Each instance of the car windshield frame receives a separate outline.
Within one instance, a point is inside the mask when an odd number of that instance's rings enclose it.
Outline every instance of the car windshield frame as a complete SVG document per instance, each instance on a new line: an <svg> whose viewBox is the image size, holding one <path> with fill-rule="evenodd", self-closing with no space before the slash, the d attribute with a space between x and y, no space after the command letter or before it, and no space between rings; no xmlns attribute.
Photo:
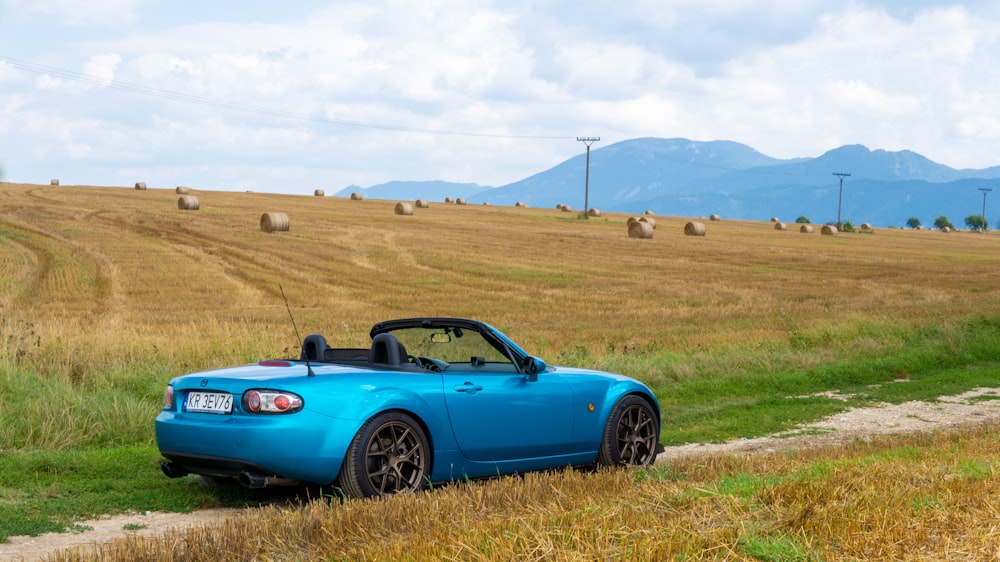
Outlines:
<svg viewBox="0 0 1000 562"><path fill-rule="evenodd" d="M465 337L471 337L465 332L472 332L476 334L498 354L510 362L519 373L524 372L525 361L530 356L506 336L494 328L480 321L457 318L412 318L406 319L391 320L379 323L372 327L370 334L372 338L381 333L393 333L398 336L405 334L410 337L400 338L404 345L408 345L406 340L412 340L412 336L406 333L422 329L427 331L429 340L432 334L447 333L452 334L461 333ZM484 361L490 357L483 355Z"/></svg>

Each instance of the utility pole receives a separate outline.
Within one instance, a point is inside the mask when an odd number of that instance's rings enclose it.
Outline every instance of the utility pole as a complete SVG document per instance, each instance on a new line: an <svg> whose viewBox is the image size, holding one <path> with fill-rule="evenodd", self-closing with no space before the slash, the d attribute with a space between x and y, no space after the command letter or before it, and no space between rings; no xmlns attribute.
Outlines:
<svg viewBox="0 0 1000 562"><path fill-rule="evenodd" d="M851 175L850 173L834 172L833 175L840 177L840 188L838 205L838 209L837 222L836 224L838 232L842 230L841 212L842 205L843 191L843 185L844 177L847 177Z"/></svg>
<svg viewBox="0 0 1000 562"><path fill-rule="evenodd" d="M600 137L577 137L576 141L584 142L586 146L586 155L585 195L584 218L589 220L589 162L590 146L595 142L600 141Z"/></svg>
<svg viewBox="0 0 1000 562"><path fill-rule="evenodd" d="M986 217L986 199L987 193L993 190L990 188L977 188L983 192L983 208L982 212L983 224L983 232L985 233L988 229L988 223Z"/></svg>

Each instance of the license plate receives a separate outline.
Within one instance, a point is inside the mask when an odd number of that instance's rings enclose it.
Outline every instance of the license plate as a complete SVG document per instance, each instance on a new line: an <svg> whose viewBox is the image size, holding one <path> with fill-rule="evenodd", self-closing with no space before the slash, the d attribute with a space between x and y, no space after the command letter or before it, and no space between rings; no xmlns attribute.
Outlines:
<svg viewBox="0 0 1000 562"><path fill-rule="evenodd" d="M184 407L185 411L192 412L202 412L224 414L232 413L232 395L228 393L193 391L187 394L187 398Z"/></svg>

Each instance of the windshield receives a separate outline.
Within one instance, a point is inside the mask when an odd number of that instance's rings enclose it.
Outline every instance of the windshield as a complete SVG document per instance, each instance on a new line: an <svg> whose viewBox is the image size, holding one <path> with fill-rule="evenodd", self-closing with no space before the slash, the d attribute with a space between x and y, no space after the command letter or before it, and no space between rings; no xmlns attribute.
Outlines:
<svg viewBox="0 0 1000 562"><path fill-rule="evenodd" d="M457 327L424 328L419 327L397 329L391 332L405 347L408 354L423 357L434 358L449 364L464 363L481 364L499 363L512 364L511 359L503 352L495 347L478 332Z"/></svg>

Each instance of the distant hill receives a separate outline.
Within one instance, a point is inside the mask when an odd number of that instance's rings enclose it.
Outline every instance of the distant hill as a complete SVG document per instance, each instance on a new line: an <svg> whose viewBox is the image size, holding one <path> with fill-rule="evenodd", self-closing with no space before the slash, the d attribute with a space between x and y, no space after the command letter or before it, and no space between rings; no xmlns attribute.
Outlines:
<svg viewBox="0 0 1000 562"><path fill-rule="evenodd" d="M634 214L648 209L662 215L705 216L713 213L732 219L765 220L775 216L790 222L803 215L815 223L836 222L841 180L834 172L850 173L844 180L841 218L858 224L866 222L876 226L904 225L911 216L928 225L943 214L959 227L967 216L982 213L982 187L1000 189L1000 166L977 170L958 170L932 161L912 151L871 150L863 145L845 145L813 158L775 159L745 145L730 141L699 142L686 139L639 138L592 149L590 157L589 207ZM535 207L553 207L559 203L583 210L586 156L581 154L527 178L497 188L444 182L393 182L365 189L366 197L398 199L465 197L471 202L513 206L518 200ZM354 186L340 192L349 195Z"/></svg>
<svg viewBox="0 0 1000 562"><path fill-rule="evenodd" d="M441 181L393 181L365 188L355 185L349 186L332 195L337 196L350 197L353 192L360 192L367 199L385 199L414 200L420 198L430 201L442 201L447 197L455 198L462 197L467 198L488 188L484 186L472 183L456 183Z"/></svg>

